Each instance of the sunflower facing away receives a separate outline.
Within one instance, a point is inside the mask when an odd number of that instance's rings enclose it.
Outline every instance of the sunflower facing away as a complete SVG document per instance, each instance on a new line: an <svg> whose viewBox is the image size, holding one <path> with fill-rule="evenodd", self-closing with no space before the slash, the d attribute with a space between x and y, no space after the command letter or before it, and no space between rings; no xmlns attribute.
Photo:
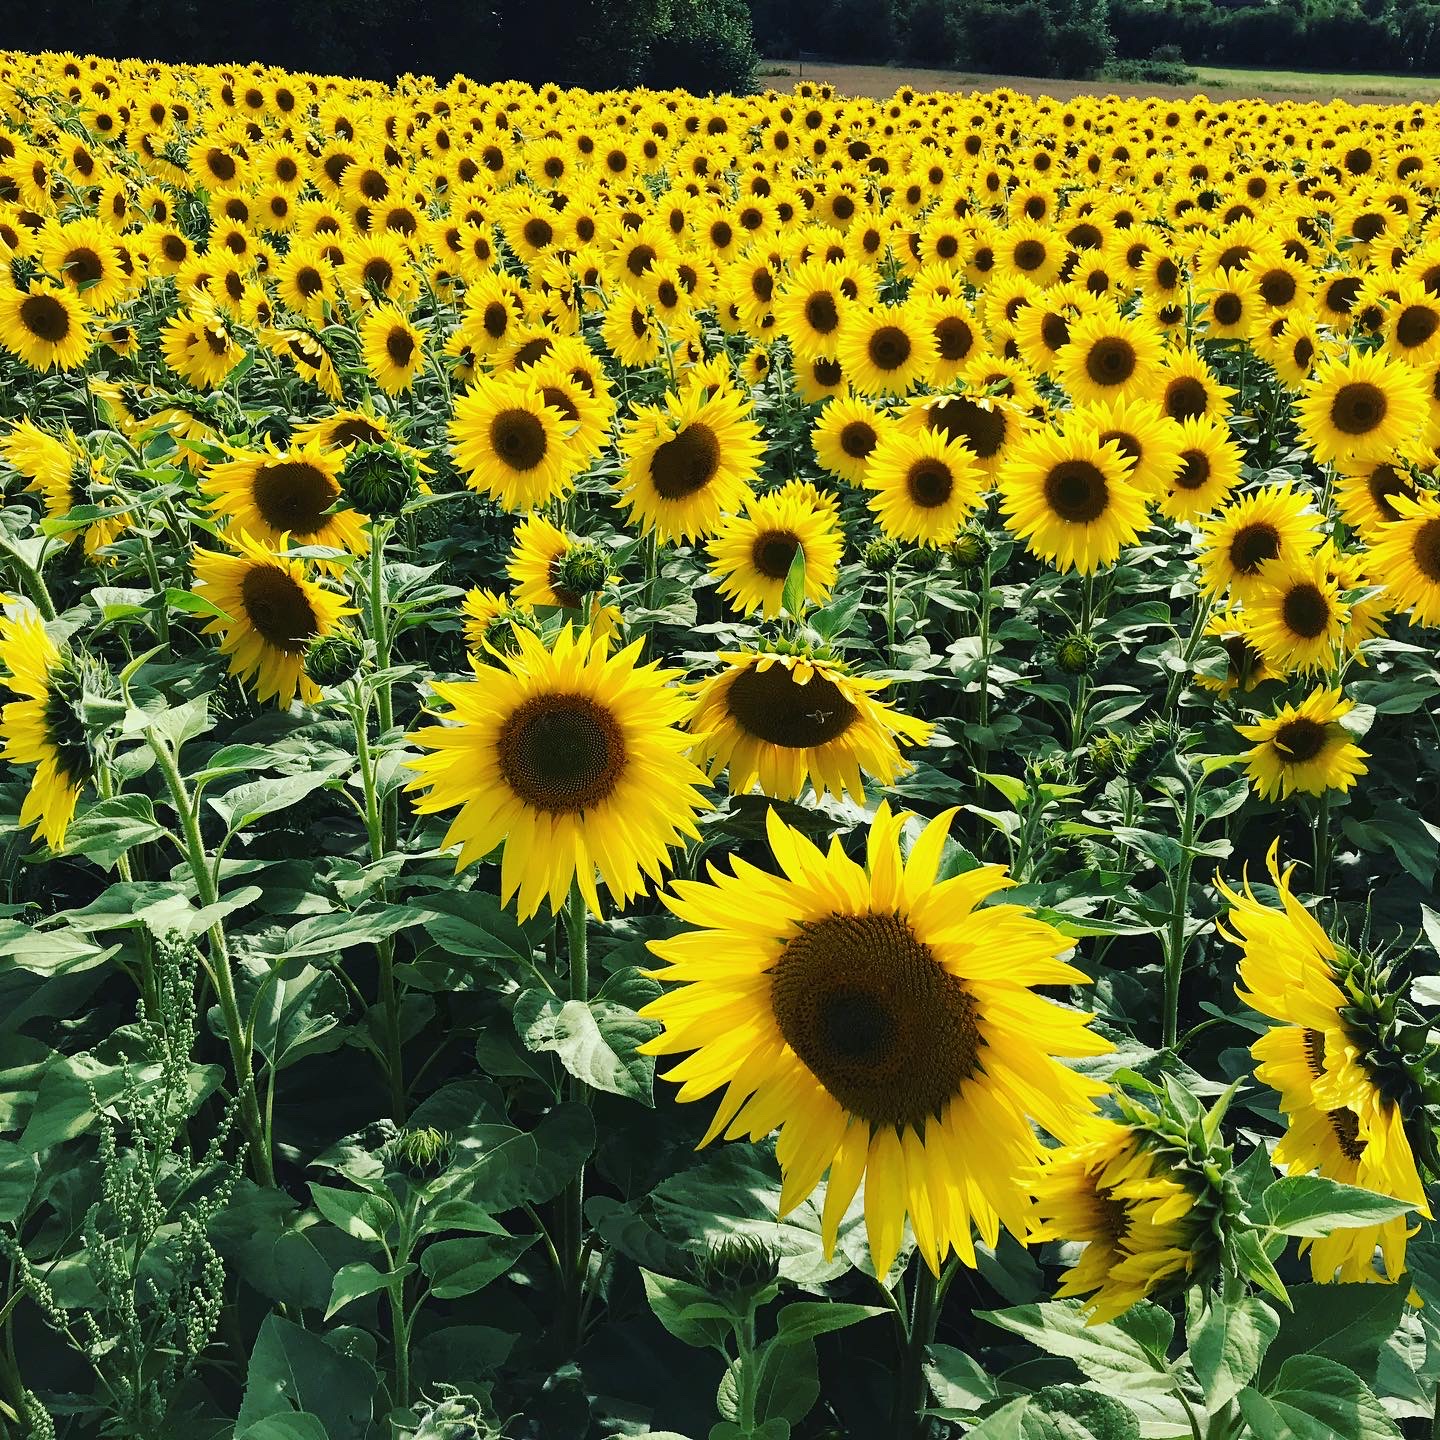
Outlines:
<svg viewBox="0 0 1440 1440"><path fill-rule="evenodd" d="M1257 743L1247 754L1247 775L1264 798L1286 798L1295 791L1319 795L1330 789L1347 790L1366 769L1367 752L1360 749L1340 722L1353 708L1353 703L1343 699L1341 691L1318 688L1298 705L1286 704L1276 714L1251 725L1235 725L1238 734Z"/></svg>
<svg viewBox="0 0 1440 1440"><path fill-rule="evenodd" d="M1085 1247L1077 1262L1066 1271L1057 1297L1091 1296L1087 1314L1090 1324L1112 1320L1174 1276L1183 1274L1191 1267L1193 1235L1189 1219L1195 1200L1148 1144L1143 1130L1097 1117L1089 1122L1078 1142L1045 1152L1035 1187L1039 1222L1031 1231L1033 1241L1083 1242Z"/></svg>
<svg viewBox="0 0 1440 1440"><path fill-rule="evenodd" d="M706 808L704 775L685 755L692 738L678 728L690 709L687 698L657 662L640 665L641 640L612 656L590 632L565 626L549 649L536 634L516 629L517 653L502 656L503 667L476 667L478 680L434 685L454 724L427 726L408 737L430 752L408 763L419 776L406 788L420 792L415 809L427 815L458 808L442 843L459 846L457 870L504 845L499 885L503 904L517 894L520 919L533 915L545 898L558 911L573 880L591 909L599 909L595 871L620 904L645 891L645 876L659 882L671 848L698 836L693 817Z"/></svg>
<svg viewBox="0 0 1440 1440"><path fill-rule="evenodd" d="M724 1091L704 1140L764 1136L779 1127L777 1153L783 1177L780 1213L790 1213L829 1172L821 1224L827 1253L863 1177L866 1226L875 1271L885 1276L900 1249L907 1215L926 1265L936 1274L950 1251L974 1265L972 1226L993 1246L1001 1224L1023 1243L1029 1230L1026 1180L1043 1148L1030 1121L1062 1140L1075 1140L1101 1086L1067 1068L1055 1058L1095 1055L1110 1047L1087 1028L1088 1017L1035 994L1031 986L1086 982L1082 973L1060 959L1072 942L1018 905L980 906L1012 881L994 864L936 882L953 810L931 820L903 860L899 840L905 819L882 802L870 829L865 867L845 855L837 837L825 854L770 811L767 831L779 876L734 857L730 874L712 866L710 883L676 882L664 902L691 930L650 947L667 964L656 976L677 985L640 1012L664 1027L642 1050L658 1055L693 1052L666 1072L686 1102Z"/></svg>
<svg viewBox="0 0 1440 1440"><path fill-rule="evenodd" d="M758 783L762 792L776 799L797 800L810 784L817 797L849 795L864 804L864 774L887 786L908 768L899 746L928 743L932 726L899 713L875 697L888 683L854 675L834 660L771 652L721 652L726 669L701 683L691 727L696 736L695 757L712 776L727 768L730 793L747 793Z"/></svg>
<svg viewBox="0 0 1440 1440"><path fill-rule="evenodd" d="M808 482L794 480L777 490L749 501L744 514L729 518L709 547L712 569L722 576L719 592L743 615L759 610L769 619L782 612L785 583L796 554L804 550L804 599L823 605L836 580L845 537L838 520L834 498L820 493Z"/></svg>
<svg viewBox="0 0 1440 1440"><path fill-rule="evenodd" d="M256 697L263 703L273 698L282 708L289 707L297 693L307 704L319 700L321 691L304 672L304 656L312 642L331 633L343 615L356 613L341 596L308 579L303 563L276 554L242 531L229 536L238 553L228 554L196 549L193 559L198 593L224 613L205 626L203 633L221 635L220 652L230 657L230 674L254 681Z"/></svg>
<svg viewBox="0 0 1440 1440"><path fill-rule="evenodd" d="M39 612L27 603L20 603L0 618L0 684L21 698L6 703L0 713L0 754L5 760L37 767L18 819L21 826L33 826L53 850L60 850L83 787L95 770L95 759L82 717L83 675L76 660L50 640Z"/></svg>
<svg viewBox="0 0 1440 1440"><path fill-rule="evenodd" d="M1403 1110L1377 1066L1366 1034L1350 1017L1358 1013L1345 978L1357 969L1354 957L1339 949L1290 889L1291 868L1279 873L1276 841L1266 860L1281 906L1261 905L1246 882L1243 895L1217 882L1231 908L1225 938L1242 948L1237 993L1250 1006L1278 1023L1252 1045L1257 1078L1278 1091L1289 1129L1274 1151L1274 1162L1293 1174L1314 1173L1412 1203L1419 1215L1430 1215L1407 1134ZM1400 1216L1383 1224L1335 1230L1308 1243L1313 1277L1317 1282L1397 1279L1404 1270L1407 1221ZM1378 1248L1383 1274L1375 1266Z"/></svg>

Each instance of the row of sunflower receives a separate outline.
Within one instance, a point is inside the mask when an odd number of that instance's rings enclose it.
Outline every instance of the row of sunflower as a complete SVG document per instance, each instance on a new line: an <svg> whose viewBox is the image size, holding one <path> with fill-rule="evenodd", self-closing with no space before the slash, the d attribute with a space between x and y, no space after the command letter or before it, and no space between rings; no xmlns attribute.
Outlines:
<svg viewBox="0 0 1440 1440"><path fill-rule="evenodd" d="M124 1002L173 1047L174 945L189 944L214 1032L185 1042L228 1066L229 1115L246 1150L201 1224L180 1191L151 1191L153 1225L98 1190L87 1235L137 1223L142 1241L77 1260L37 1168L78 1137L113 1175L123 1167L111 1121L42 1125L47 1083L7 1112L35 1161L7 1242L23 1296L92 1363L106 1399L78 1413L148 1436L225 1404L203 1357L222 1332L215 1267L255 1265L254 1195L280 1238L332 1225L319 1302L269 1265L240 1421L261 1419L264 1345L378 1292L390 1310L361 1347L381 1420L422 1435L451 1383L545 1435L614 1434L611 1394L655 1425L702 1423L684 1389L611 1373L637 1266L658 1333L725 1355L715 1437L877 1432L887 1406L898 1435L1064 1414L1094 1434L1276 1435L1280 1407L1324 1426L1337 1385L1382 1436L1429 1405L1440 1340L1422 1299L1440 1300L1426 1180L1437 1178L1433 957L1409 947L1437 869L1434 628L1440 620L1440 161L1426 109L933 94L851 102L815 86L745 98L346 79L0 52L0 531L8 591L0 626L3 758L13 767L9 955L32 995L14 1026L67 1014L40 991L108 962L80 1043ZM972 1323L999 1293L1033 1303L990 1318L1068 1359L1140 1344L1161 1369L1116 1399L1008 1375ZM1395 1303L1364 1361L1318 1376L1260 1369L1265 1345L1299 1353L1274 1304L1374 1308L1364 1283L1391 1282ZM185 1251L167 1348L98 1300L179 1215L212 1246ZM878 1288L902 1342L894 1400L814 1381L815 1338L864 1321ZM726 1138L746 1153L760 1213L734 1210L722 1162L686 1161L679 1143ZM55 1387L9 1366L0 1401L40 1435ZM510 1326L517 1363L463 1353L449 1323ZM580 1358L585 1421L542 1398L557 1365ZM716 1098L704 1131L650 1093L657 1055L682 1102ZM1408 1346L1415 1384L1373 1393L1380 1346ZM1261 1339L1221 1367L1202 1359L1216 1329L1243 1323ZM755 1321L785 1282L828 1300L791 1302L763 1345ZM63 1260L100 1278L57 1295L43 1270ZM363 1435L371 1410L317 1421L322 1435ZM1334 1297L1309 1301L1286 1236ZM84 940L124 912L123 942L104 954ZM591 1137L565 1159L544 1138L575 1124ZM1302 853L1311 910L1278 855ZM1183 1296L1190 1360L1169 1345ZM523 1140L525 1177L494 1180Z"/></svg>

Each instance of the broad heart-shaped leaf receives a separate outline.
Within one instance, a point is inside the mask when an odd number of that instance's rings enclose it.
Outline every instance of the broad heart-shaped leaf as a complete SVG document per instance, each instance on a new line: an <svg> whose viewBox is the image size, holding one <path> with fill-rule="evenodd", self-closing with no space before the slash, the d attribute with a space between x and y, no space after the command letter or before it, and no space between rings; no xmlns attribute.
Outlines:
<svg viewBox="0 0 1440 1440"><path fill-rule="evenodd" d="M563 1000L538 986L522 993L514 1005L514 1023L521 1038L530 1050L554 1052L571 1075L593 1088L633 1099L653 1108L654 1058L636 1053L639 1045L659 1032L657 1023L639 1018L632 1007L618 998L627 982L634 992L643 981L645 1000L659 994L659 985L632 972L628 982L623 974L615 976L589 1001Z"/></svg>
<svg viewBox="0 0 1440 1440"><path fill-rule="evenodd" d="M325 1218L349 1235L380 1245L397 1216L394 1207L387 1199L364 1190L345 1190L322 1186L311 1181L309 1188L316 1207Z"/></svg>
<svg viewBox="0 0 1440 1440"><path fill-rule="evenodd" d="M438 1299L453 1299L477 1292L511 1269L522 1254L535 1242L536 1236L499 1236L478 1234L461 1238L439 1241L427 1247L421 1255L421 1269L430 1280L431 1293Z"/></svg>
<svg viewBox="0 0 1440 1440"><path fill-rule="evenodd" d="M966 1353L947 1345L933 1343L929 1348L929 1361L924 1368L933 1401L927 1412L945 1419L967 1420L998 1398L998 1390L992 1377L979 1363Z"/></svg>
<svg viewBox="0 0 1440 1440"><path fill-rule="evenodd" d="M733 1317L728 1309L711 1298L709 1291L682 1281L643 1270L641 1274L647 1300L656 1318L667 1331L685 1344L698 1348L713 1348L723 1351L732 1333Z"/></svg>
<svg viewBox="0 0 1440 1440"><path fill-rule="evenodd" d="M1158 1307L1142 1301L1117 1322L1088 1325L1080 1301L1060 1301L1020 1306L1001 1311L976 1311L977 1316L1030 1341L1044 1352L1072 1360L1087 1377L1112 1390L1143 1392L1169 1391L1171 1383L1161 1346L1173 1331L1173 1320Z"/></svg>
<svg viewBox="0 0 1440 1440"><path fill-rule="evenodd" d="M1281 1324L1275 1311L1259 1297L1247 1296L1228 1304L1215 1295L1206 1309L1192 1308L1187 1328L1190 1359L1205 1396L1206 1410L1213 1413L1234 1398L1254 1377Z"/></svg>
<svg viewBox="0 0 1440 1440"><path fill-rule="evenodd" d="M324 1424L318 1417L307 1412L295 1412L287 1415L279 1414L265 1417L236 1435L236 1440L329 1440Z"/></svg>
<svg viewBox="0 0 1440 1440"><path fill-rule="evenodd" d="M16 968L38 975L50 977L75 973L95 968L115 953L115 949L104 950L84 940L71 928L41 931L14 919L0 919L0 973ZM176 901L180 909L186 908L184 901Z"/></svg>
<svg viewBox="0 0 1440 1440"><path fill-rule="evenodd" d="M765 1348L761 1357L756 1396L756 1419L763 1423L777 1418L795 1425L806 1417L820 1397L818 1359L813 1340L808 1337L797 1342L774 1341Z"/></svg>
<svg viewBox="0 0 1440 1440"><path fill-rule="evenodd" d="M540 1204L558 1195L595 1148L596 1135L593 1116L588 1106L575 1102L556 1106L528 1133L507 1125L474 1126L457 1144L457 1181L451 1190L451 1198L466 1200L488 1213L497 1214L527 1203Z"/></svg>
<svg viewBox="0 0 1440 1440"><path fill-rule="evenodd" d="M308 1056L335 1050L345 1043L345 1033L339 1026L349 1010L349 1000L340 981L331 973L302 965L294 976L269 978L259 998L260 1010L255 1023L255 1046L277 1071Z"/></svg>
<svg viewBox="0 0 1440 1440"><path fill-rule="evenodd" d="M228 831L239 831L263 816L291 807L331 781L336 769L333 765L297 774L265 778L240 784L220 795L210 797L208 803L222 819Z"/></svg>
<svg viewBox="0 0 1440 1440"><path fill-rule="evenodd" d="M1257 1222L1283 1234L1308 1238L1321 1238L1334 1230L1380 1224L1408 1213L1413 1205L1357 1187L1345 1185L1317 1175L1285 1177L1275 1181L1262 1195Z"/></svg>
<svg viewBox="0 0 1440 1440"><path fill-rule="evenodd" d="M888 1313L888 1307L834 1302L813 1302L797 1301L786 1305L779 1314L777 1338L779 1343L795 1343L848 1327L875 1316Z"/></svg>
<svg viewBox="0 0 1440 1440"><path fill-rule="evenodd" d="M151 842L165 833L165 828L156 818L150 799L145 795L127 794L100 800L82 811L66 830L64 846L66 855L85 856L107 870L113 869L121 856L137 845Z"/></svg>
<svg viewBox="0 0 1440 1440"><path fill-rule="evenodd" d="M354 1262L341 1267L334 1276L330 1298L325 1314L327 1322L337 1311L353 1301L389 1287L394 1279L413 1272L416 1266L408 1263L396 1272L382 1272L367 1262Z"/></svg>
<svg viewBox="0 0 1440 1440"><path fill-rule="evenodd" d="M356 1356L341 1354L312 1332L273 1313L263 1321L250 1357L245 1393L236 1424L237 1435L270 1416L288 1416L298 1411L311 1413L323 1424L326 1440L363 1440L370 1424L376 1377L371 1365Z"/></svg>
<svg viewBox="0 0 1440 1440"><path fill-rule="evenodd" d="M1134 1415L1118 1400L1109 1395L1073 1386L1047 1386L1030 1396L1021 1420L1022 1440L1140 1440L1142 1430Z"/></svg>
<svg viewBox="0 0 1440 1440"><path fill-rule="evenodd" d="M1257 1440L1401 1440L1400 1433L1372 1391L1348 1368L1318 1355L1296 1355L1287 1360L1264 1394L1249 1388L1241 1391L1237 1401Z"/></svg>
<svg viewBox="0 0 1440 1440"><path fill-rule="evenodd" d="M1316 1352L1352 1370L1368 1384L1374 1381L1381 1347L1398 1326L1410 1285L1403 1278L1396 1284L1309 1284L1288 1287L1294 1313L1286 1317L1265 1359L1261 1380L1267 1380L1291 1357Z"/></svg>

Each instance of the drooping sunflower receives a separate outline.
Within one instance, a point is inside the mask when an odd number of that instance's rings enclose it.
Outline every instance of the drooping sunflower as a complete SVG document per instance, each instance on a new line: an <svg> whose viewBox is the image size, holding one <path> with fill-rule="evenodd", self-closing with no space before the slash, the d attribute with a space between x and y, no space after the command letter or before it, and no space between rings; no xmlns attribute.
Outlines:
<svg viewBox="0 0 1440 1440"><path fill-rule="evenodd" d="M1190 1216L1196 1201L1187 1187L1177 1180L1139 1128L1096 1117L1087 1124L1078 1142L1045 1151L1035 1186L1038 1223L1032 1227L1031 1240L1084 1243L1083 1253L1066 1271L1057 1297L1089 1297L1086 1313L1091 1324L1112 1320L1172 1279L1190 1270L1196 1238Z"/></svg>
<svg viewBox="0 0 1440 1440"><path fill-rule="evenodd" d="M931 546L946 545L981 502L985 478L968 448L939 429L910 434L894 429L881 440L868 464L863 484L872 492L869 504L884 532L893 539Z"/></svg>
<svg viewBox="0 0 1440 1440"><path fill-rule="evenodd" d="M777 617L782 611L785 582L797 553L803 552L805 601L823 605L835 582L844 545L844 531L839 522L834 498L818 492L810 482L792 481L777 490L750 499L743 514L729 518L708 546L712 567L721 577L719 592L744 616L759 609L767 619Z"/></svg>
<svg viewBox="0 0 1440 1440"><path fill-rule="evenodd" d="M271 699L287 709L297 695L308 704L320 699L320 688L304 673L305 652L314 641L334 632L340 617L355 613L342 596L310 580L302 562L278 555L242 531L229 536L237 553L228 554L198 549L192 555L198 593L224 613L206 624L202 633L221 635L220 652L230 657L230 673L255 684L256 698L263 703Z"/></svg>
<svg viewBox="0 0 1440 1440"><path fill-rule="evenodd" d="M1231 440L1228 425L1203 414L1180 422L1179 469L1158 502L1160 510L1172 519L1192 521L1211 512L1225 501L1240 481L1243 456L1239 446Z"/></svg>
<svg viewBox="0 0 1440 1440"><path fill-rule="evenodd" d="M465 595L461 607L466 645L471 655L482 659L515 652L518 642L515 637L517 627L535 629L536 622L527 605L517 599L473 586Z"/></svg>
<svg viewBox="0 0 1440 1440"><path fill-rule="evenodd" d="M27 602L18 602L0 616L0 685L22 698L7 702L0 712L0 758L37 767L19 815L20 826L33 826L51 849L59 852L82 790L95 771L96 756L83 719L84 663L60 648L48 637L39 611Z"/></svg>
<svg viewBox="0 0 1440 1440"><path fill-rule="evenodd" d="M368 552L367 517L349 508L334 508L342 495L338 477L344 460L343 452L327 452L316 443L281 451L272 444L263 450L232 449L232 460L209 469L202 485L211 497L211 508L236 528L276 550L290 543L303 546L325 546L361 556Z"/></svg>
<svg viewBox="0 0 1440 1440"><path fill-rule="evenodd" d="M89 355L92 344L86 312L73 293L64 288L34 281L26 290L0 283L0 345L34 371L71 370L83 365Z"/></svg>
<svg viewBox="0 0 1440 1440"><path fill-rule="evenodd" d="M1429 491L1411 498L1396 493L1390 502L1400 518L1379 527L1369 544L1370 572L1383 578L1393 607L1407 612L1413 624L1434 625L1440 622L1440 497Z"/></svg>
<svg viewBox="0 0 1440 1440"><path fill-rule="evenodd" d="M1055 372L1076 404L1133 399L1150 394L1161 371L1162 345L1154 329L1142 320L1121 317L1107 306L1069 324L1069 342L1059 351Z"/></svg>
<svg viewBox="0 0 1440 1440"><path fill-rule="evenodd" d="M408 391L426 362L422 335L399 309L390 305L378 305L368 313L359 328L362 357L369 373L387 394L396 395Z"/></svg>
<svg viewBox="0 0 1440 1440"><path fill-rule="evenodd" d="M864 774L887 786L909 767L899 745L926 745L933 727L896 711L876 697L888 683L853 674L840 663L807 655L748 650L719 653L726 669L701 683L691 727L696 736L694 757L712 776L727 768L730 793L749 793L757 784L762 792L776 799L797 800L809 786L818 798L847 794L864 803Z"/></svg>
<svg viewBox="0 0 1440 1440"><path fill-rule="evenodd" d="M714 388L691 382L681 394L666 392L663 406L636 406L619 445L627 465L619 484L621 500L644 533L654 532L663 540L678 542L716 533L722 514L739 512L749 495L764 451L761 429L751 417L748 401L727 383Z"/></svg>
<svg viewBox="0 0 1440 1440"><path fill-rule="evenodd" d="M1206 623L1205 634L1219 643L1226 656L1227 664L1224 675L1197 673L1194 677L1196 685L1220 695L1229 695L1238 690L1248 693L1264 682L1275 677L1263 655L1250 638L1249 623L1244 612L1227 607L1212 614Z"/></svg>
<svg viewBox="0 0 1440 1440"><path fill-rule="evenodd" d="M1382 352L1354 353L1325 360L1315 370L1296 409L1301 437L1319 463L1390 459L1398 451L1415 449L1423 438L1428 413L1425 389L1413 368L1403 362L1387 358Z"/></svg>
<svg viewBox="0 0 1440 1440"><path fill-rule="evenodd" d="M864 400L853 398L834 398L827 403L812 431L812 447L821 466L831 474L852 484L862 484L871 456L886 432L893 424L889 417Z"/></svg>
<svg viewBox="0 0 1440 1440"><path fill-rule="evenodd" d="M456 400L449 430L455 460L470 488L488 494L511 511L527 511L568 492L580 467L560 412L545 403L540 389L522 372L485 377Z"/></svg>
<svg viewBox="0 0 1440 1440"><path fill-rule="evenodd" d="M1297 705L1287 703L1275 714L1252 725L1235 725L1238 734L1257 743L1247 754L1246 774L1263 798L1287 798L1296 791L1317 795L1332 789L1344 791L1354 784L1358 776L1367 773L1366 753L1358 747L1340 721L1354 708L1338 688L1331 690L1321 686Z"/></svg>
<svg viewBox="0 0 1440 1440"><path fill-rule="evenodd" d="M1043 1148L1029 1121L1064 1140L1075 1139L1101 1085L1070 1070L1055 1057L1094 1055L1109 1046L1087 1028L1087 1016L1037 995L1032 986L1083 982L1082 973L1060 959L1071 942L1020 906L981 904L1011 882L1001 866L983 866L937 884L937 871L953 810L931 821L904 859L898 841L906 818L882 803L870 828L865 868L846 856L836 839L825 854L771 811L767 829L780 876L735 859L731 874L712 868L710 883L676 882L665 904L692 929L650 947L667 965L657 975L677 985L641 1011L664 1028L642 1048L653 1054L692 1053L665 1072L687 1102L724 1090L705 1138L762 1137L779 1127L780 1213L790 1213L829 1172L821 1226L827 1253L862 1180L871 1257L877 1274L886 1275L902 1243L907 1216L926 1265L937 1274L950 1251L974 1264L973 1228L992 1246L1002 1225L1024 1243L1028 1229L1027 1177Z"/></svg>
<svg viewBox="0 0 1440 1440"><path fill-rule="evenodd" d="M434 686L455 724L427 726L408 737L429 752L410 762L418 812L429 815L458 807L443 844L460 846L457 869L504 847L500 878L502 904L517 894L520 919L533 915L547 896L553 911L560 908L573 881L590 908L599 910L595 873L621 904L644 892L646 875L658 882L669 861L669 850L698 835L693 818L706 807L703 775L685 755L690 739L680 728L690 703L659 663L639 664L641 640L612 656L590 632L565 626L549 649L539 637L523 629L516 631L517 650L469 681Z"/></svg>
<svg viewBox="0 0 1440 1440"><path fill-rule="evenodd" d="M1258 1079L1277 1090L1289 1130L1274 1151L1274 1162L1292 1174L1313 1173L1412 1203L1418 1215L1431 1216L1405 1126L1406 1075L1387 1066L1371 1005L1357 1003L1371 988L1365 960L1338 946L1297 899L1290 885L1293 866L1280 873L1275 842L1266 860L1281 907L1260 904L1247 882L1241 895L1221 881L1216 882L1230 906L1229 927L1217 926L1224 937L1242 949L1237 992L1249 1006L1278 1023L1251 1045ZM1408 1223L1403 1215L1379 1225L1341 1228L1307 1242L1313 1278L1319 1283L1397 1280L1404 1271Z"/></svg>
<svg viewBox="0 0 1440 1440"><path fill-rule="evenodd" d="M1147 493L1129 480L1131 462L1116 442L1103 442L1087 418L1073 413L1059 428L1033 431L1009 455L999 474L1000 505L1007 527L1037 556L1064 572L1075 568L1086 575L1114 563L1123 547L1136 541L1148 522Z"/></svg>
<svg viewBox="0 0 1440 1440"><path fill-rule="evenodd" d="M1246 602L1253 639L1277 673L1308 672L1326 669L1332 664L1349 616L1349 608L1343 599L1338 584L1318 555L1298 555L1262 562L1257 580Z"/></svg>
<svg viewBox="0 0 1440 1440"><path fill-rule="evenodd" d="M1319 546L1321 518L1308 496L1288 483L1268 485L1232 501L1200 528L1198 561L1204 590L1217 596L1227 591L1243 602L1264 584L1261 569L1265 562L1309 556Z"/></svg>
<svg viewBox="0 0 1440 1440"><path fill-rule="evenodd" d="M837 358L856 391L867 396L904 395L928 376L937 356L934 335L915 306L900 305L850 312L841 329Z"/></svg>
<svg viewBox="0 0 1440 1440"><path fill-rule="evenodd" d="M83 506L106 510L112 492L110 479L100 458L92 454L78 436L67 427L58 438L42 430L24 418L0 439L0 456L31 482L27 488L41 497L48 518L61 521ZM86 556L94 558L130 524L130 516L112 511L86 524L67 527L65 538L69 544L81 539Z"/></svg>

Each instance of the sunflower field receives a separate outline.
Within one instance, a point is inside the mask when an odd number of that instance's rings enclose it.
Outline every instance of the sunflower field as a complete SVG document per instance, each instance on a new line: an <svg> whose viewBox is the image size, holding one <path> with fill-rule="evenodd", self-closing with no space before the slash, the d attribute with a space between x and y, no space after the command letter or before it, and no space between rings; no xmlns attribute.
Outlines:
<svg viewBox="0 0 1440 1440"><path fill-rule="evenodd" d="M1431 1440L1440 1434L1440 901L1440 135L1430 109L909 93L855 102L818 90L716 97L401 78L398 83L0 52L0 1433L8 1440L603 1440Z"/></svg>

